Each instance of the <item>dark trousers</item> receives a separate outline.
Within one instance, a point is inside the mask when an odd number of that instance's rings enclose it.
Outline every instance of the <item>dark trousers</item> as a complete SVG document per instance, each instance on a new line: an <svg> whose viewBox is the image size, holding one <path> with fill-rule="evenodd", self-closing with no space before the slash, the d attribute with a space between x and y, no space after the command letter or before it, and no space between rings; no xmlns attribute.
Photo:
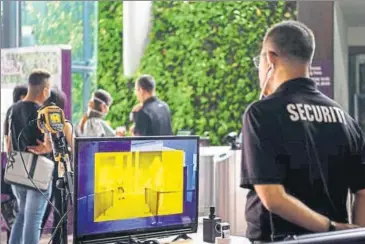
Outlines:
<svg viewBox="0 0 365 244"><path fill-rule="evenodd" d="M16 198L12 191L11 186L10 184L5 183L4 179L3 178L6 170L1 168L1 194L8 195L9 199L16 199ZM9 243L9 239L10 237L11 227L9 227L10 229L8 229L6 230L7 236L7 243ZM0 166L2 166L1 164Z"/></svg>

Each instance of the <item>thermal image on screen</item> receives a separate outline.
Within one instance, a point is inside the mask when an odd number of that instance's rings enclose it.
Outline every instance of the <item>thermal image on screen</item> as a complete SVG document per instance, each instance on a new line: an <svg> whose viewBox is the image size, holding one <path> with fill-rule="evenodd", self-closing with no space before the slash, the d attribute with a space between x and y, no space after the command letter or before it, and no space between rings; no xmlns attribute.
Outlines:
<svg viewBox="0 0 365 244"><path fill-rule="evenodd" d="M177 151L134 152L116 153L95 153L95 172L94 221L98 222L105 221L158 216L176 214L181 214L183 210L183 169L184 151L177 150ZM124 209L129 211L120 211Z"/></svg>
<svg viewBox="0 0 365 244"><path fill-rule="evenodd" d="M77 188L76 193L77 205L76 220L77 224L76 235L80 236L127 231L193 223L197 218L197 193L196 189L197 171L197 153L198 143L196 139L141 140L81 141L77 141Z"/></svg>

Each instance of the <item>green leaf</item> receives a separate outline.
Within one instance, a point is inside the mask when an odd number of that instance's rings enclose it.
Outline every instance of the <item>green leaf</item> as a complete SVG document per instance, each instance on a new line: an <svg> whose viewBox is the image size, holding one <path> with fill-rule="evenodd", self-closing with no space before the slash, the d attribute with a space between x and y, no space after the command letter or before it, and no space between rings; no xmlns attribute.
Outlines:
<svg viewBox="0 0 365 244"><path fill-rule="evenodd" d="M184 129L193 130L195 134L202 135L205 131L209 132L211 144L218 145L222 143L222 139L229 131L239 131L242 126L242 115L248 105L258 98L258 75L251 59L261 52L259 48L266 30L270 26L282 20L295 17L296 13L295 2L239 1L229 1L207 2L199 1L185 3L181 1L153 1L153 12L154 18L147 48L140 64L139 70L133 80L123 77L122 43L122 29L123 1L99 1L98 76L98 83L100 87L111 91L115 100L108 116L114 126L129 123L128 118L130 110L136 102L133 90L134 86L133 81L140 74L147 73L153 75L157 82L157 92L161 99L165 100L169 105L172 115L174 132Z"/></svg>

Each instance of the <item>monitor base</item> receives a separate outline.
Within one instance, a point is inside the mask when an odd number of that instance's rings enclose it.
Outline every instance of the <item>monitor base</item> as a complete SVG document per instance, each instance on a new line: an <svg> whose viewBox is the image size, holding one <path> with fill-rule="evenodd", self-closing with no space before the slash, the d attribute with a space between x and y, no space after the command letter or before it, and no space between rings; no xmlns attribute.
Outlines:
<svg viewBox="0 0 365 244"><path fill-rule="evenodd" d="M172 240L172 242L175 242L181 240L191 240L192 238L188 236L188 235L184 233L185 234L181 234L177 236L177 237Z"/></svg>

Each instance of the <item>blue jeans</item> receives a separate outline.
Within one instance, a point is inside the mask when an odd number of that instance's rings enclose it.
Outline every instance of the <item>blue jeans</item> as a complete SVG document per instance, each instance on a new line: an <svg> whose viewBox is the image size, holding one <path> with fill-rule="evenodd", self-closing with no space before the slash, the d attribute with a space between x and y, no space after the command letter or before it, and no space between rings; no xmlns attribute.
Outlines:
<svg viewBox="0 0 365 244"><path fill-rule="evenodd" d="M14 194L17 199L18 205L18 212L11 230L9 244L38 244L40 237L40 230L42 221L46 208L48 202L41 193L36 190L29 189L19 186L12 185L12 190ZM43 192L45 196L49 199L51 192L51 188L52 184L51 184L47 191Z"/></svg>

